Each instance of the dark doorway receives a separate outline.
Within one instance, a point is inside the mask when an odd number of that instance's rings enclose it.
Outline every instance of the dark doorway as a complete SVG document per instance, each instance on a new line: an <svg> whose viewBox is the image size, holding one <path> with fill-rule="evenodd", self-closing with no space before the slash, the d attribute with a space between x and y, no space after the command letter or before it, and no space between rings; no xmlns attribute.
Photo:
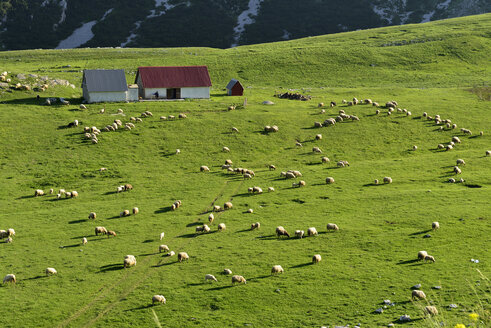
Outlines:
<svg viewBox="0 0 491 328"><path fill-rule="evenodd" d="M181 97L181 89L179 88L168 88L167 91L167 99L180 99Z"/></svg>

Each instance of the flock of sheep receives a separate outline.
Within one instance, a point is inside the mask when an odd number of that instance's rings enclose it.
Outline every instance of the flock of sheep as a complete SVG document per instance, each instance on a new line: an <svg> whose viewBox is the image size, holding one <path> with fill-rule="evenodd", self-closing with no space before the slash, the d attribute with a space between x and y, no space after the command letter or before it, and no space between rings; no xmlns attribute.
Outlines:
<svg viewBox="0 0 491 328"><path fill-rule="evenodd" d="M315 122L313 127L327 127L346 120L356 121L360 120L358 116L346 114L344 110L340 110L338 116L327 119L323 123ZM220 167L228 172L241 175L246 179L251 179L256 176L253 170L238 167L234 168L232 161L229 159ZM423 112L423 117L434 121L436 125L440 125L440 129L456 129L457 125L449 120L442 120L438 114L433 117ZM212 212L208 216L208 221L211 226L216 218L213 213L232 209L234 205L230 202L225 202L223 206L214 205ZM295 238L314 237L319 234L315 227L309 227L306 231L297 228L294 233ZM94 143L98 143L98 136L102 131L95 127L84 127L84 135ZM408 116L412 115L410 111L399 108L396 101L386 102L387 116L396 111L404 113ZM232 275L231 279L232 284L246 284L247 280L242 275L233 275L231 269L224 269L223 275ZM295 179L303 176L299 170L288 170L280 173L280 177L287 179ZM437 149L451 150L462 141L455 135L447 145L439 144ZM118 235L113 231L109 230L102 226L97 226L94 230L96 236L103 235L109 237ZM137 261L135 255L126 255L123 260L123 268L129 268L136 266ZM369 99L362 101L353 98L352 102L342 101L349 106L354 106L362 103L371 105L380 108L379 104ZM0 230L0 239L7 238L7 242L12 242L12 237L16 235L13 229ZM427 262L435 262L435 258L423 250L417 253L417 259ZM104 127L103 131L114 131L123 126L123 122L117 118L113 123ZM66 197L71 198L79 196L77 191L67 191L60 189L56 198ZM292 237L284 227L278 226L275 231L277 238L288 238ZM158 249L159 253L165 252L165 256L171 257L177 254L166 245L161 244ZM207 234L212 230L209 225L203 224L195 228L195 234ZM130 117L130 122L124 123L124 129L129 130L135 127L133 122L142 122L141 118ZM166 304L166 298L162 295L152 295L152 304ZM131 210L123 210L118 216L122 217L139 214L139 209L135 207ZM411 297L415 299L423 299L427 297L422 290L413 290ZM455 174L462 174L460 166L465 165L465 161L459 158L453 170ZM185 252L178 252L176 261L181 262L189 260L190 256ZM281 265L273 265L271 271L272 275L281 274L285 271ZM16 278L14 274L8 274L3 278L3 283L16 283ZM129 184L117 186L117 193L132 190L133 186ZM262 187L254 186L248 188L248 193L255 194L263 193ZM327 232L334 232L339 230L338 224L328 223L326 227ZM430 315L439 314L435 306L427 306L424 311ZM321 254L314 254L311 259L312 264L316 264L322 261ZM277 125L263 127L266 133L279 131ZM171 204L171 209L176 210L183 205L180 199ZM205 274L205 281L218 282L217 278L211 274ZM349 161L341 160L335 164L339 167L345 167L350 166ZM57 275L56 269L49 267L45 271L46 275ZM301 187L306 186L305 181L301 180L293 183L292 187ZM261 222L255 222L250 225L252 230L260 229ZM225 231L227 226L223 223L219 223L216 231ZM160 120L171 120L175 119L174 115L160 116ZM88 216L89 220L96 220L98 215L94 212L90 212ZM382 179L384 184L392 184L392 178L387 176ZM210 167L203 165L198 169L202 172L210 172ZM333 177L326 177L325 184L333 184L335 181ZM34 197L45 195L43 190L39 189L35 191ZM312 153L324 153L319 147L312 147ZM154 116L150 111L143 112L141 117L149 117ZM432 222L432 229L436 230L440 228L439 222ZM320 159L322 163L330 163L329 157L324 156ZM67 126L76 128L80 123L76 120ZM461 128L461 132L467 135L471 134L470 130ZM322 141L322 134L317 134L314 139ZM268 166L269 170L276 170L276 166L272 164ZM187 118L185 114L180 113L178 117L182 119ZM222 152L230 152L229 147L223 147ZM268 192L275 192L274 187L268 187ZM164 239L165 233L161 232L160 240ZM87 244L87 237L82 240L83 245ZM491 156L491 151L486 151L486 156ZM330 107L336 106L336 102L331 102ZM232 132L238 132L237 128L233 127ZM379 180L375 179L374 183L379 185ZM380 114L380 109L377 109L375 114ZM302 147L301 143L297 141L297 146ZM49 193L53 194L54 190L50 188ZM247 213L252 213L253 209L249 209ZM318 107L325 107L321 102ZM107 170L101 167L100 172ZM417 146L413 146L413 150L417 150ZM181 153L178 148L176 154ZM449 182L456 182L453 178ZM122 109L117 113L122 114ZM484 135L481 130L480 135Z"/></svg>

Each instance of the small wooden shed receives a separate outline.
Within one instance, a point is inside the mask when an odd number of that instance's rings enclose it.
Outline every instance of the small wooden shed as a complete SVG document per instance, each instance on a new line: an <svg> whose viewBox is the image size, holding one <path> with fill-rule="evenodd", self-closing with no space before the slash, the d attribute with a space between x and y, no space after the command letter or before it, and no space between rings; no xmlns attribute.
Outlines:
<svg viewBox="0 0 491 328"><path fill-rule="evenodd" d="M236 79L231 79L229 83L226 85L227 93L229 96L242 96L244 91L244 88L240 82Z"/></svg>

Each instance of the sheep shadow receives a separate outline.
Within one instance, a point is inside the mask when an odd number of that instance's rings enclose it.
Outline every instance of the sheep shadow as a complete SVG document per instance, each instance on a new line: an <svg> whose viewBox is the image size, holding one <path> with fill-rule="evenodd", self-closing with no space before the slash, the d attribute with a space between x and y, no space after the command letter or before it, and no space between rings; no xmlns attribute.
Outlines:
<svg viewBox="0 0 491 328"><path fill-rule="evenodd" d="M77 220L73 220L68 222L68 224L76 224L86 222L89 220L87 219L81 219Z"/></svg>
<svg viewBox="0 0 491 328"><path fill-rule="evenodd" d="M156 304L150 304L142 306L129 309L123 311L125 312L139 310L147 309L152 307Z"/></svg>
<svg viewBox="0 0 491 328"><path fill-rule="evenodd" d="M124 269L124 265L120 263L114 263L116 264L112 264L101 266L99 271L98 272L98 273L105 272L116 271Z"/></svg>
<svg viewBox="0 0 491 328"><path fill-rule="evenodd" d="M174 262L165 262L161 264L160 263L152 266L152 267L156 268L166 266L172 265L180 262L176 261L172 261Z"/></svg>
<svg viewBox="0 0 491 328"><path fill-rule="evenodd" d="M397 263L396 264L396 265L400 265L409 264L415 263L419 261L419 259L410 259L412 260L401 261Z"/></svg>
<svg viewBox="0 0 491 328"><path fill-rule="evenodd" d="M471 188L482 188L482 186L477 184L465 184L466 187Z"/></svg>
<svg viewBox="0 0 491 328"><path fill-rule="evenodd" d="M383 185L383 184L367 183L368 184L364 184L363 187L374 187Z"/></svg>
<svg viewBox="0 0 491 328"><path fill-rule="evenodd" d="M187 233L189 234L185 234L178 236L176 237L178 238L193 238L199 235L195 233Z"/></svg>
<svg viewBox="0 0 491 328"><path fill-rule="evenodd" d="M58 201L65 201L70 199L72 198L63 197L65 198L58 198L60 199L56 198L46 199L45 201L55 202Z"/></svg>
<svg viewBox="0 0 491 328"><path fill-rule="evenodd" d="M37 196L31 195L25 195L27 196L23 196L16 198L19 199L25 199L34 198Z"/></svg>
<svg viewBox="0 0 491 328"><path fill-rule="evenodd" d="M186 225L186 227L191 227L199 225L201 225L204 223L197 221L195 222L193 222ZM207 213L202 213L205 214Z"/></svg>
<svg viewBox="0 0 491 328"><path fill-rule="evenodd" d="M77 244L73 244L64 246L60 246L60 248L70 248L79 247L83 245L80 243L75 243Z"/></svg>
<svg viewBox="0 0 491 328"><path fill-rule="evenodd" d="M272 277L272 275L265 275L261 276L255 277L248 279L250 281L254 281L258 280Z"/></svg>
<svg viewBox="0 0 491 328"><path fill-rule="evenodd" d="M237 194L232 197L249 197L254 195L256 194L250 193L240 193L242 194Z"/></svg>
<svg viewBox="0 0 491 328"><path fill-rule="evenodd" d="M117 215L115 216L114 216L106 218L107 219L111 220L116 219L122 218L118 215Z"/></svg>
<svg viewBox="0 0 491 328"><path fill-rule="evenodd" d="M229 286L225 286L217 287L209 288L208 291L214 291L221 290L234 287L234 285L227 285Z"/></svg>
<svg viewBox="0 0 491 328"><path fill-rule="evenodd" d="M153 255L161 254L158 252L153 252L155 253L150 253L140 254L137 256L145 257Z"/></svg>
<svg viewBox="0 0 491 328"><path fill-rule="evenodd" d="M44 278L48 277L44 275L45 276L41 275L37 275L37 276L24 279L25 280L35 280L43 278Z"/></svg>
<svg viewBox="0 0 491 328"><path fill-rule="evenodd" d="M155 214L165 213L171 211L172 209L172 207L171 206L168 206L161 208L158 210L154 211Z"/></svg>
<svg viewBox="0 0 491 328"><path fill-rule="evenodd" d="M154 241L151 239L147 239L142 242L143 243L150 243Z"/></svg>
<svg viewBox="0 0 491 328"><path fill-rule="evenodd" d="M119 193L116 191L109 191L105 193L103 194L105 195L109 195Z"/></svg>
<svg viewBox="0 0 491 328"><path fill-rule="evenodd" d="M200 283L189 283L185 285L188 286L193 287L197 286L201 286L206 284L206 282L202 282Z"/></svg>
<svg viewBox="0 0 491 328"><path fill-rule="evenodd" d="M324 163L318 162L308 162L310 163L306 163L306 165L311 166L323 165L322 164Z"/></svg>
<svg viewBox="0 0 491 328"><path fill-rule="evenodd" d="M242 230L235 231L235 233L242 233L254 231L250 229L244 229Z"/></svg>
<svg viewBox="0 0 491 328"><path fill-rule="evenodd" d="M325 168L329 170L335 169L339 169L343 167L333 166L331 167Z"/></svg>
<svg viewBox="0 0 491 328"><path fill-rule="evenodd" d="M314 265L313 264L312 262L306 262L308 263L297 264L299 265L291 266L290 269L304 268L303 267Z"/></svg>
<svg viewBox="0 0 491 328"><path fill-rule="evenodd" d="M432 231L432 229L429 229L427 230L416 232L409 234L409 236L413 236L423 234L425 234Z"/></svg>

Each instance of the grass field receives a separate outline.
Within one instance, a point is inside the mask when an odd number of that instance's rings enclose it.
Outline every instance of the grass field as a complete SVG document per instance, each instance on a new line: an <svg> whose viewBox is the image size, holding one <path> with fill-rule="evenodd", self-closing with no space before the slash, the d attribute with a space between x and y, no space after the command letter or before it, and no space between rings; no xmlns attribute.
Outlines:
<svg viewBox="0 0 491 328"><path fill-rule="evenodd" d="M13 243L0 243L1 277L14 272L18 283L0 287L0 314L4 327L243 327L313 327L343 325L370 327L386 326L406 313L414 320L406 326L422 327L453 326L459 323L490 327L490 268L491 158L484 155L491 147L490 106L484 95L489 94L491 14L412 26L394 27L222 50L198 48L174 49L86 49L63 51L42 50L0 53L1 70L67 79L79 87L82 68L125 68L130 82L138 65L208 64L214 86L211 99L197 101L90 104L87 110L79 110L81 89L57 87L40 94L41 98L60 96L71 100L72 106L41 106L34 92L0 90L0 207L0 229L15 228ZM83 138L83 126L103 127L117 118L125 122L147 110L154 113L130 131L103 132L95 146ZM341 103L354 97L372 99L382 104L393 99L412 112L411 117L401 113L375 115L375 108L369 105L347 106ZM247 108L227 112L229 104L242 104L244 97L226 97L223 88L231 77L239 77L246 86ZM205 223L213 205L223 205L227 200L233 202L234 209L216 214L211 234L195 235L196 226ZM277 239L273 232L281 224L292 234L297 229L318 228L319 237ZM340 109L359 117L359 122L342 122L330 127L314 129L314 122L337 116ZM251 181L220 169L226 158L257 173ZM290 87L313 96L313 101L303 102L273 98L275 91L285 92ZM53 194L34 198L34 189L78 190L79 198L57 200ZM439 126L421 117L423 112L456 122L458 129L439 131ZM182 263L158 253L159 244L166 244L176 252L186 251L191 259ZM292 180L280 179L280 171L301 170L306 187L292 189ZM465 183L447 183L457 158L467 161L462 168ZM225 267L245 277L248 284L232 287L230 277L220 274ZM411 301L411 287L421 282L428 301ZM439 151L436 145L449 142L454 135L463 141L451 151ZM421 249L436 257L436 263L416 262L416 255ZM276 192L251 195L246 192L250 186L274 187ZM116 231L117 237L94 236L95 225ZM425 319L422 308L430 303L436 306L441 314ZM123 256L135 254L138 266L123 270ZM164 294L168 304L151 307L153 294ZM317 104L334 100L339 105L321 114ZM137 206L140 214L120 219L119 212ZM189 118L163 122L158 117L186 113ZM372 180L392 176L393 184L374 186ZM135 189L116 194L116 186L130 182ZM286 272L271 277L271 267L279 263ZM264 125L278 125L278 133L263 134ZM44 277L46 266L57 268L57 276ZM326 233L327 222L339 225L339 232ZM396 304L375 315L387 298ZM310 265L313 254L321 254L323 259L318 265ZM184 206L173 212L169 206L179 198ZM207 273L217 276L217 284L203 281ZM76 118L82 123L78 128L64 128ZM350 167L336 168L338 160L349 160ZM260 230L249 231L251 222L261 222ZM440 222L440 230L430 231L432 221ZM460 127L471 129L473 136L462 135ZM211 172L199 173L200 165L209 165ZM228 229L217 233L217 224L224 222ZM335 185L324 184L327 176L335 177ZM86 218L91 211L98 213L95 222ZM330 164L321 164L321 156L329 156ZM261 104L265 99L276 102L272 107ZM323 154L311 153L314 146L322 148ZM469 317L471 312L480 314L476 322ZM401 45L402 40L425 40ZM268 171L268 164L275 164L277 171ZM318 142L313 138L319 132L324 137ZM221 152L225 145L231 149L230 154ZM120 107L126 116L114 115Z"/></svg>

